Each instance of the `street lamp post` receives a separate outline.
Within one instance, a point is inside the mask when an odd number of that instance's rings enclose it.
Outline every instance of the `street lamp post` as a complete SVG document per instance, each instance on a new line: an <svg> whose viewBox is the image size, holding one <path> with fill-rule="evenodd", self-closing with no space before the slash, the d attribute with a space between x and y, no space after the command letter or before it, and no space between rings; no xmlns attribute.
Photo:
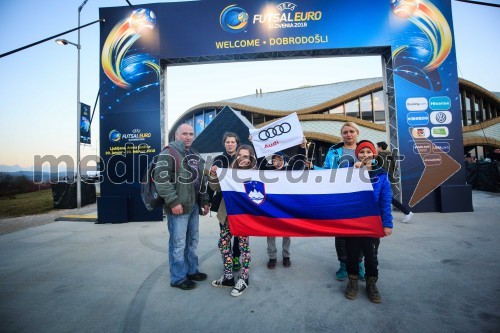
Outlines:
<svg viewBox="0 0 500 333"><path fill-rule="evenodd" d="M77 208L81 208L81 179L80 156L80 140L81 134L80 130L81 118L80 95L80 52L81 48L80 39L80 17L81 11L87 2L89 0L85 0L78 8L78 41L76 44L64 39L57 39L56 42L61 45L65 45L69 44L74 45L77 49L77 132L77 137L76 135L77 143L76 170L76 196Z"/></svg>
<svg viewBox="0 0 500 333"><path fill-rule="evenodd" d="M77 204L77 208L81 208L81 181L80 158L80 126L81 120L80 97L80 51L81 47L80 43L73 43L65 39L57 39L55 42L60 45L66 45L70 44L76 47L78 52L77 69L77 131L77 144L76 167L76 194L77 196L76 200ZM79 29L78 32L79 35Z"/></svg>

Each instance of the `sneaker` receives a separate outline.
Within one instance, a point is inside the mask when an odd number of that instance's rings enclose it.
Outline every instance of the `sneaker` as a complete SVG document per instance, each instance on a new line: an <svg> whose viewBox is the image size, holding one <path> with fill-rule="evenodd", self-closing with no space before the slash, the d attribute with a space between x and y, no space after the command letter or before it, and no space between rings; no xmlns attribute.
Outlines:
<svg viewBox="0 0 500 333"><path fill-rule="evenodd" d="M234 277L232 277L228 279L223 275L220 279L212 281L212 286L217 287L233 287L235 286Z"/></svg>
<svg viewBox="0 0 500 333"><path fill-rule="evenodd" d="M291 266L291 262L289 257L284 257L283 260L283 266L285 267L289 267Z"/></svg>
<svg viewBox="0 0 500 333"><path fill-rule="evenodd" d="M188 279L185 279L185 280L177 284L171 284L171 287L178 288L182 290L191 290L195 288L196 288L197 284L194 282Z"/></svg>
<svg viewBox="0 0 500 333"><path fill-rule="evenodd" d="M403 219L401 221L402 223L406 223L411 222L409 221L413 218L411 217L415 214L412 212L408 213L410 214L405 215Z"/></svg>
<svg viewBox="0 0 500 333"><path fill-rule="evenodd" d="M268 263L267 264L267 268L270 269L274 269L276 265L276 259L269 259Z"/></svg>
<svg viewBox="0 0 500 333"><path fill-rule="evenodd" d="M347 279L347 275L346 264L341 262L340 265L340 267L336 273L336 276L337 280L342 281L343 281Z"/></svg>
<svg viewBox="0 0 500 333"><path fill-rule="evenodd" d="M188 274L187 277L189 280L196 281L203 281L207 279L207 274L203 273L202 273L198 271L194 274Z"/></svg>
<svg viewBox="0 0 500 333"><path fill-rule="evenodd" d="M240 262L240 258L238 257L234 257L233 260L233 265L232 269L233 271L237 271L241 270L242 266Z"/></svg>
<svg viewBox="0 0 500 333"><path fill-rule="evenodd" d="M239 278L236 284L231 292L231 296L237 297L238 296L239 296L247 289L248 285L248 279L245 279Z"/></svg>
<svg viewBox="0 0 500 333"><path fill-rule="evenodd" d="M359 275L359 280L364 281L365 281L365 269L364 264L365 263L361 262L359 264L359 270L358 277Z"/></svg>

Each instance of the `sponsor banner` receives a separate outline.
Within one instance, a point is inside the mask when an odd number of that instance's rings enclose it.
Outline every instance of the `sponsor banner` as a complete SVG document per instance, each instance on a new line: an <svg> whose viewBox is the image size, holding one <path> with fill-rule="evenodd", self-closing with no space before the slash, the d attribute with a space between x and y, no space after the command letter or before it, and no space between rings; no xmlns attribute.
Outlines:
<svg viewBox="0 0 500 333"><path fill-rule="evenodd" d="M306 172L306 177L296 181L290 181L300 176L301 171L277 171L218 169L217 171L226 205L231 230L234 235L254 236L349 236L380 237L384 236L379 210L366 169L343 168L335 170L334 185L332 181L332 170L318 170ZM359 209L359 202L363 202L363 209ZM265 183L259 180L266 179Z"/></svg>
<svg viewBox="0 0 500 333"><path fill-rule="evenodd" d="M432 124L443 124L441 125L450 124L452 121L452 115L450 111L434 111L430 113L430 119Z"/></svg>
<svg viewBox="0 0 500 333"><path fill-rule="evenodd" d="M91 107L88 105L81 103L80 104L80 143L89 144L91 144Z"/></svg>
<svg viewBox="0 0 500 333"><path fill-rule="evenodd" d="M451 101L449 97L445 96L441 96L437 97L431 97L429 101L429 105L431 110L449 110L451 106Z"/></svg>
<svg viewBox="0 0 500 333"><path fill-rule="evenodd" d="M258 129L249 129L250 133L257 157L269 156L273 153L301 144L303 140L303 131L296 113L292 113L286 117L281 118L276 121Z"/></svg>
<svg viewBox="0 0 500 333"><path fill-rule="evenodd" d="M460 97L458 89L458 77L452 26L451 0L433 0L431 1L391 1L391 12L388 17L391 25L392 40L391 44L397 118L399 154L406 157L400 162L401 175L402 201L416 211L440 211L440 191L435 191L441 184L450 185L461 185L465 184L463 171L455 175L455 167L453 160L461 163L463 159L463 142L461 117L452 110L460 110ZM424 124L425 120L417 118L412 112L424 112L428 114L428 123Z"/></svg>
<svg viewBox="0 0 500 333"><path fill-rule="evenodd" d="M407 115L407 124L413 127L416 126L423 126L428 124L429 122L429 115L425 112L409 112Z"/></svg>
<svg viewBox="0 0 500 333"><path fill-rule="evenodd" d="M439 152L439 150L440 150L445 153L449 153L450 149L450 143L446 142L433 142L434 146L433 147L433 151L435 152Z"/></svg>
<svg viewBox="0 0 500 333"><path fill-rule="evenodd" d="M428 102L426 98L420 97L418 98L408 98L406 101L406 109L409 111L423 111L427 110L428 106Z"/></svg>
<svg viewBox="0 0 500 333"><path fill-rule="evenodd" d="M442 126L438 127L432 127L431 132L432 137L437 138L444 138L449 136L449 131L448 127Z"/></svg>
<svg viewBox="0 0 500 333"><path fill-rule="evenodd" d="M412 132L412 137L416 139L424 138L428 138L430 135L430 131L428 127L416 127L418 128L413 128L411 132Z"/></svg>
<svg viewBox="0 0 500 333"><path fill-rule="evenodd" d="M216 3L208 1L180 2L137 5L153 12L157 21L154 27L160 29L161 39L160 58L177 58L251 53L319 49L361 47L378 47L386 44L390 40L389 25L379 23L387 21L388 4L386 0L372 0L354 8L352 4L339 1L309 0L287 1L261 1L249 0L233 1L221 0ZM359 30L359 22L363 22L364 31L373 31L370 36ZM123 7L130 11L129 7ZM168 22L162 24L157 22Z"/></svg>

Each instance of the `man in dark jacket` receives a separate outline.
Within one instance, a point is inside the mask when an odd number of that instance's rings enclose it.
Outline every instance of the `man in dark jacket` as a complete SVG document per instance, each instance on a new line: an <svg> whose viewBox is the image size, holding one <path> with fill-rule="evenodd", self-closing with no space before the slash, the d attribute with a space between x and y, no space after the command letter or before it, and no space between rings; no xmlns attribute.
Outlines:
<svg viewBox="0 0 500 333"><path fill-rule="evenodd" d="M207 192L202 190L202 185L206 186L206 179L203 172L204 166L204 161L201 157L191 146L194 136L193 127L187 124L181 124L175 133L176 140L169 144L169 149L165 149L158 157L157 167L155 168L154 179L159 194L164 200L164 210L167 216L169 234L169 256L170 282L171 286L186 290L194 289L196 285L195 281L202 281L206 279L207 275L198 271L198 257L196 252L199 239L199 219L200 207L203 207L203 215L207 214L209 209ZM176 164L175 158L170 152L170 148L176 150L182 161Z"/></svg>

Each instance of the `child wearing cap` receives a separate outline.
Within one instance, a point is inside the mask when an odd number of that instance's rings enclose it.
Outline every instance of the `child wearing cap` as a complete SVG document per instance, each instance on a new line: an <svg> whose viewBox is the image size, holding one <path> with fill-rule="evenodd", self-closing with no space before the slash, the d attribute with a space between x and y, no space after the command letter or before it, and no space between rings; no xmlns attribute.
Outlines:
<svg viewBox="0 0 500 333"><path fill-rule="evenodd" d="M378 262L377 255L380 239L368 237L346 237L347 263L347 270L349 281L345 293L346 298L351 299L355 299L357 295L359 270L358 261L360 251L362 251L365 257L366 285L366 290L370 301L377 303L381 303L381 297L376 284L378 277ZM367 140L362 140L357 144L355 152L356 156L359 161L355 163L355 167L360 168L364 166L368 171L376 199L379 205L384 234L388 237L392 232L393 227L391 203L392 197L391 185L386 171L382 168L373 170L372 165L374 157L377 155L377 150L373 143Z"/></svg>

